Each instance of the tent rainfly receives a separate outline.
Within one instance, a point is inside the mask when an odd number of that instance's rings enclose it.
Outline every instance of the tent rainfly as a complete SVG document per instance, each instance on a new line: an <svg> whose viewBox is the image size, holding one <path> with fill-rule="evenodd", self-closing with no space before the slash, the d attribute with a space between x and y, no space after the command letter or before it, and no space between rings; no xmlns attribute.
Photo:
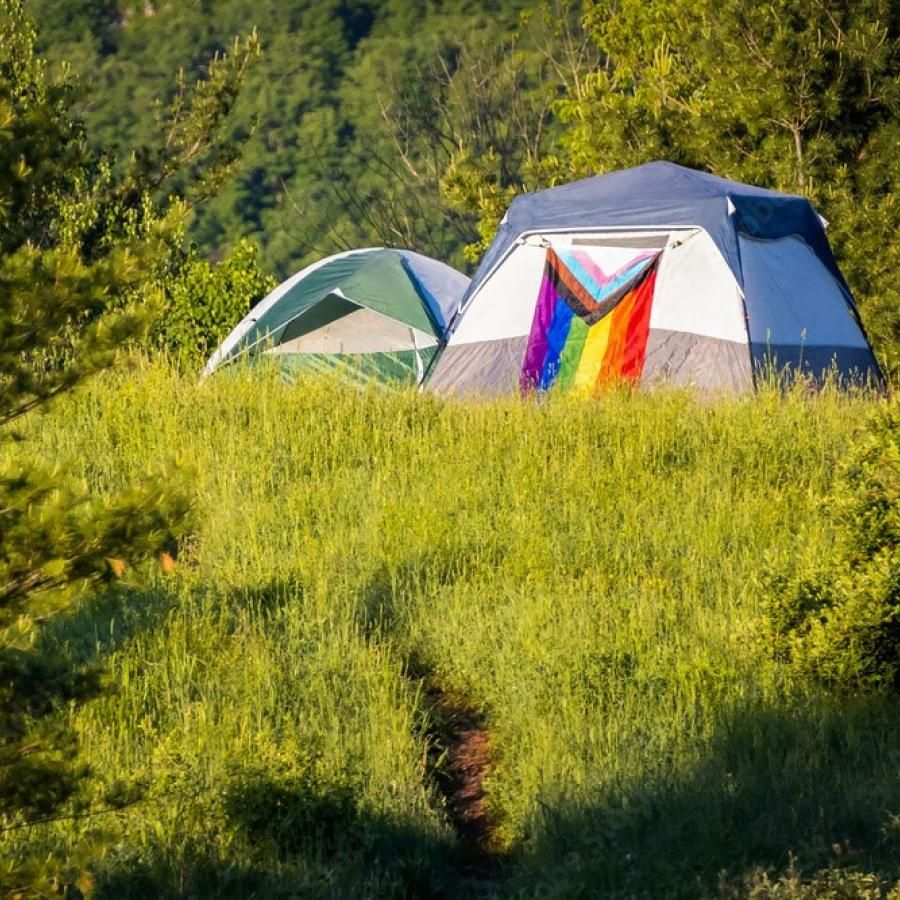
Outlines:
<svg viewBox="0 0 900 900"><path fill-rule="evenodd" d="M745 185L664 162L656 162L518 197L512 203L470 285L444 351L428 380L431 391L483 394L561 387L592 391L607 381L625 379L645 384L659 381L716 390L749 391L762 369L805 373L818 377L831 370L843 379L880 381L881 376L848 287L834 259L820 218L807 199Z"/></svg>
<svg viewBox="0 0 900 900"><path fill-rule="evenodd" d="M338 254L316 262L281 284L250 311L212 355L204 371L208 375L221 365L242 359L257 359L263 354L274 354L287 373L302 370L325 371L341 368L359 379L421 383L444 341L448 322L457 311L469 279L437 260L406 250L372 248Z"/></svg>

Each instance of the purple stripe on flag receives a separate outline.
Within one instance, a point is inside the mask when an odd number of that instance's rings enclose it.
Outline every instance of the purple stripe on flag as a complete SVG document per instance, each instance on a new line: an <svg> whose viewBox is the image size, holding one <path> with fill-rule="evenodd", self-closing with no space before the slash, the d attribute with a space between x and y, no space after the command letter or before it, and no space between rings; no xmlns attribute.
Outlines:
<svg viewBox="0 0 900 900"><path fill-rule="evenodd" d="M520 388L525 391L533 389L538 385L548 347L548 336L557 299L555 286L550 277L551 265L548 252L548 258L535 308L535 312L520 378Z"/></svg>

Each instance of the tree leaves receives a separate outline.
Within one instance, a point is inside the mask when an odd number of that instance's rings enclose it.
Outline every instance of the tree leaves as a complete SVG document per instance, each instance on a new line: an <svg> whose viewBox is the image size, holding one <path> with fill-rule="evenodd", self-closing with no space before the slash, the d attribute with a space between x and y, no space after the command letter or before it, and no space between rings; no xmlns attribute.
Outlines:
<svg viewBox="0 0 900 900"><path fill-rule="evenodd" d="M9 426L116 361L135 339L147 335L178 290L189 284L216 309L215 327L203 321L204 340L216 338L234 309L215 307L222 297L209 295L216 277L251 296L268 286L256 268L253 249L245 246L219 274L183 246L187 204L158 193L177 182L188 197L194 184L201 196L214 189L241 146L226 135L226 123L247 68L260 49L255 35L236 43L232 55L213 58L204 80L190 88L184 83L169 112L166 140L152 151L136 150L124 166L89 143L74 108L75 92L66 74L54 81L35 49L35 33L19 0L0 0L0 303L0 803L7 828L23 823L22 816L46 815L75 798L85 772L75 764L76 748L60 720L43 717L75 694L58 688L79 675L66 672L63 661L47 659L30 644L44 623L86 593L121 580L141 578L143 560L156 558L164 574L173 572L176 541L190 528L193 502L186 472L163 467L132 486L104 494L93 493L71 476L60 461L23 460L21 441Z"/></svg>

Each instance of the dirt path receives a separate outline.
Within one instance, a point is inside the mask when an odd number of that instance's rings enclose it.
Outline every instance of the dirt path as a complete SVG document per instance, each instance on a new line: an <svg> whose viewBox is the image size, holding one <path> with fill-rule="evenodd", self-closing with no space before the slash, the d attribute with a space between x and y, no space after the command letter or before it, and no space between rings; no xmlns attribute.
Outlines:
<svg viewBox="0 0 900 900"><path fill-rule="evenodd" d="M431 724L431 738L435 749L431 776L445 800L447 811L458 836L460 849L458 863L461 871L471 879L488 881L497 875L500 858L497 847L496 820L492 813L483 782L492 769L490 736L478 712L459 698L446 692L432 679L425 677L424 683Z"/></svg>

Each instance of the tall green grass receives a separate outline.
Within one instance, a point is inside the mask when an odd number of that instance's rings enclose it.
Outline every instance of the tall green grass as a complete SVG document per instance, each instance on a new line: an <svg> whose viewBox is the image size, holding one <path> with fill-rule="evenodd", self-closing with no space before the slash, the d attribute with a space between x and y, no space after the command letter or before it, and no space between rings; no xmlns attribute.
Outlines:
<svg viewBox="0 0 900 900"><path fill-rule="evenodd" d="M807 549L827 555L831 541L821 504L838 461L872 401L825 391L815 396L766 390L756 397L709 402L685 393L612 392L594 402L560 395L545 402L462 403L317 379L288 386L262 373L229 373L198 384L156 363L108 376L27 423L31 439L20 451L66 460L97 491L112 491L172 457L191 471L200 522L173 576L89 600L36 638L40 647L104 669L111 689L80 708L66 710L94 779L97 804L117 783L142 786L129 807L0 835L3 864L12 869L36 858L60 867L90 859L93 889L100 897L461 896L476 889L454 868L454 836L430 775L426 705L414 673L422 672L481 711L491 732L494 764L487 785L504 856L500 876L480 891L501 896L679 896L767 890L763 871L804 875L829 866L852 866L891 877L900 802L900 715L890 701L840 702L786 679L759 638L761 574L768 563Z"/></svg>

